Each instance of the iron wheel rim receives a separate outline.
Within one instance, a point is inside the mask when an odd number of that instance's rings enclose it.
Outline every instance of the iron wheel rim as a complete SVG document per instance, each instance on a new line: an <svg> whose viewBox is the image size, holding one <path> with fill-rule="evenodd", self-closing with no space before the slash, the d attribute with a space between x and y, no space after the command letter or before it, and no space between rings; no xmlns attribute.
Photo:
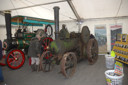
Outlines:
<svg viewBox="0 0 128 85"><path fill-rule="evenodd" d="M25 56L23 52L21 50L17 49L14 49L10 51L7 55L6 61L9 68L10 67L12 69L17 69L23 66L23 65L25 61Z"/></svg>

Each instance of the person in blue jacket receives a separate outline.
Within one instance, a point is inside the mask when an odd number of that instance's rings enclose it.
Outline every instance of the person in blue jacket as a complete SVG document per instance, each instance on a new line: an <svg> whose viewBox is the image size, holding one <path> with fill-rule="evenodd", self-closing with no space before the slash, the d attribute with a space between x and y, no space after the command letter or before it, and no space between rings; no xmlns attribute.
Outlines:
<svg viewBox="0 0 128 85"><path fill-rule="evenodd" d="M4 80L2 72L2 69L0 65L0 82L3 82ZM0 39L0 60L1 60L3 55L2 54L2 43Z"/></svg>

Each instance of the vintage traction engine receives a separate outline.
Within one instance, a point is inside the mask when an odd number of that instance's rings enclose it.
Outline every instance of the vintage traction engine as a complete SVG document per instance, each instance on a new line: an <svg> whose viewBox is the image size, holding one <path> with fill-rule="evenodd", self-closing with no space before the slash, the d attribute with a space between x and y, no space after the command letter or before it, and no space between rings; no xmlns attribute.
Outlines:
<svg viewBox="0 0 128 85"><path fill-rule="evenodd" d="M59 33L59 7L54 7L55 27L55 40L51 42L51 43L48 48L48 51L44 52L41 57L40 64L40 69L41 69L45 72L51 71L53 68L55 63L58 64L60 64L61 68L61 72L64 76L68 78L72 76L74 73L76 68L77 62L78 62L83 59L87 58L90 64L94 64L97 61L98 57L98 45L97 41L93 35L91 34L90 33L89 28L86 26L83 27L81 33L77 33L73 32L69 33L67 29L66 29L64 25L63 26Z"/></svg>
<svg viewBox="0 0 128 85"><path fill-rule="evenodd" d="M64 76L68 78L72 76L75 72L76 67L78 62L86 58L87 58L90 64L94 64L97 61L98 57L98 45L97 41L93 35L91 34L90 33L89 28L86 26L83 27L81 33L77 33L73 32L69 33L67 29L66 29L64 24L62 28L59 32L59 7L54 7L55 28L55 40L49 37L42 38L41 43L42 41L42 45L43 51L42 55L40 58L40 70L41 68L44 72L48 72L52 70L55 64L60 64L61 68L61 72ZM4 48L7 52L6 57L6 62L9 68L10 67L12 69L17 69L24 65L25 59L25 54L24 54L25 51L26 54L29 46L30 40L30 39L35 36L35 33L31 33L19 32L16 33L14 38L11 37L11 14L8 12L6 12L5 15L6 26L7 34L7 39L4 40L3 45L4 43ZM50 26L52 25L48 25L45 30L47 30L47 27L53 28ZM24 52L23 51L21 50L24 50Z"/></svg>
<svg viewBox="0 0 128 85"><path fill-rule="evenodd" d="M32 32L20 31L24 29L18 29L16 33L15 32L15 37L12 37L11 32L11 16L10 11L6 11L5 14L6 27L7 35L7 39L4 40L3 44L3 48L6 52L6 54L2 57L5 57L5 63L9 68L13 69L17 69L21 67L21 65L22 67L25 61L25 54L27 54L29 45L31 40L31 38L35 37L36 33L37 32ZM46 23L50 23L54 24L54 22L49 20L40 19L31 17L27 17L27 18L26 20L26 16L17 16L19 17L14 17L14 19L12 20L16 21L17 19L22 21L18 21L21 22L20 24L24 23L23 22L24 21L28 21L26 22L25 23L29 23L27 24L35 26L41 25ZM53 39L49 36L47 37L45 37L41 39L42 49L43 47L43 52L47 50L47 47ZM48 27L52 32L52 26L49 24L47 24L45 30L47 34ZM34 23L36 22L40 22L42 24Z"/></svg>

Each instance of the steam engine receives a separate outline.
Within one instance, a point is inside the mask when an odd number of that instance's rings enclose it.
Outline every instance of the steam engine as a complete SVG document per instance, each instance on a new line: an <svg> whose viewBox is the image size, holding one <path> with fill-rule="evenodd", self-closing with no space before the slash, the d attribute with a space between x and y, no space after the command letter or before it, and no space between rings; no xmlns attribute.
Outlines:
<svg viewBox="0 0 128 85"><path fill-rule="evenodd" d="M6 27L7 35L7 39L4 40L3 45L4 50L8 51L7 52L12 49L16 48L21 49L26 49L27 50L29 46L31 38L34 37L35 37L36 34L34 33L29 33L22 31L20 30L22 29L18 29L16 33L15 32L15 37L12 37L11 30L11 15L9 11L6 11L5 14Z"/></svg>
<svg viewBox="0 0 128 85"><path fill-rule="evenodd" d="M35 37L36 34L35 33L31 33L19 32L18 31L15 33L15 37L14 37L10 40L6 39L4 40L3 45L4 49L7 51L14 48L23 49L28 49L30 42L31 38Z"/></svg>

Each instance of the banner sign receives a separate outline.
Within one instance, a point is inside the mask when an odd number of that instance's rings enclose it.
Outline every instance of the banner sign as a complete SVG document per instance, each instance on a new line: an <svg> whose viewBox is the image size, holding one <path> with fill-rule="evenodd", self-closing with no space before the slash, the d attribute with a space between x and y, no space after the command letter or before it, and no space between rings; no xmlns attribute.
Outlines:
<svg viewBox="0 0 128 85"><path fill-rule="evenodd" d="M106 53L107 51L107 43L106 30L106 26L104 25L96 25L95 28L95 37L98 42L99 49L99 53Z"/></svg>
<svg viewBox="0 0 128 85"><path fill-rule="evenodd" d="M121 24L118 24L114 25L110 25L111 35L111 50L112 50L116 40L117 34L122 34L122 25Z"/></svg>

